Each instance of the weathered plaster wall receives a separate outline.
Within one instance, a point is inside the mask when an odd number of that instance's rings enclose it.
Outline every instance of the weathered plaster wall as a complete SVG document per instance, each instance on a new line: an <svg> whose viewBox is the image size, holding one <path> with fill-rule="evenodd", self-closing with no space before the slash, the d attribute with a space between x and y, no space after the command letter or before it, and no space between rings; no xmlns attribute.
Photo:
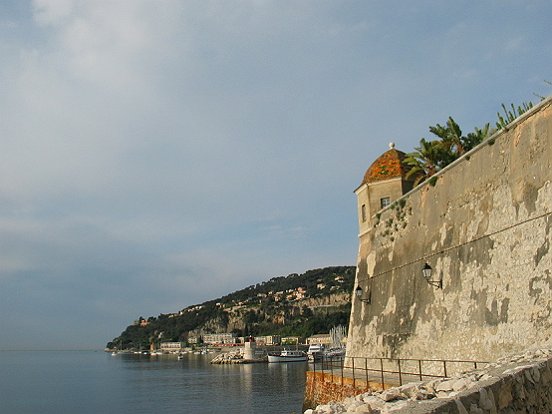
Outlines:
<svg viewBox="0 0 552 414"><path fill-rule="evenodd" d="M503 355L550 342L552 335L552 254L550 247L552 196L552 102L549 98L504 131L500 132L439 174L437 178L414 190L388 208L373 216L370 230L360 236L356 285L371 293L372 303L365 303L353 298L347 355L352 356L373 356L493 360ZM442 276L443 290L428 285L420 274L425 261L433 267L434 277Z"/></svg>

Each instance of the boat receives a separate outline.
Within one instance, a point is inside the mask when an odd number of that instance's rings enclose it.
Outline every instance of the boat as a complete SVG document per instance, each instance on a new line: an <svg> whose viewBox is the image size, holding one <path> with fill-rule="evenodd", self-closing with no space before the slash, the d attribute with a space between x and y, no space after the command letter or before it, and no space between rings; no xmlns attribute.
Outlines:
<svg viewBox="0 0 552 414"><path fill-rule="evenodd" d="M346 349L341 347L337 347L335 348L331 348L323 352L324 359L325 358L342 358L344 357L346 353Z"/></svg>
<svg viewBox="0 0 552 414"><path fill-rule="evenodd" d="M305 352L298 350L287 350L285 349L278 353L268 353L268 362L271 363L294 362L304 362L308 360L308 356Z"/></svg>
<svg viewBox="0 0 552 414"><path fill-rule="evenodd" d="M320 344L311 344L307 352L308 358L311 361L317 361L321 359L322 359L324 351L325 350L324 345Z"/></svg>

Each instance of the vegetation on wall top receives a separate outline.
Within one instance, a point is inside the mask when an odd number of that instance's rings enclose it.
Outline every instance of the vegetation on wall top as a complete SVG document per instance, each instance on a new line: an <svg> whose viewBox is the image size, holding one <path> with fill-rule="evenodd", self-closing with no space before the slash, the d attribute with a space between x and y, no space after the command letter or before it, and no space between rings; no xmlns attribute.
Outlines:
<svg viewBox="0 0 552 414"><path fill-rule="evenodd" d="M415 178L415 185L419 184L432 176L501 129L505 128L518 117L533 107L533 102L525 102L516 107L513 103L508 107L502 103L504 114L497 113L496 129L491 127L489 122L480 129L476 127L472 132L464 135L460 127L451 116L444 125L437 124L429 127L429 132L437 138L429 141L422 137L419 146L412 152L408 153L404 161L410 168L406 178Z"/></svg>

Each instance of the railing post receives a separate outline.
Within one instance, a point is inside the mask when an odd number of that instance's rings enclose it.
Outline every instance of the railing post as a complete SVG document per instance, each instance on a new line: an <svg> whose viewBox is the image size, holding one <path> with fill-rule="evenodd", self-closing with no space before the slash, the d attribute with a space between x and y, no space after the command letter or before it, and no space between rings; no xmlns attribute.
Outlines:
<svg viewBox="0 0 552 414"><path fill-rule="evenodd" d="M369 375L367 365L367 358L364 358L365 373L366 377L366 389L369 389Z"/></svg>
<svg viewBox="0 0 552 414"><path fill-rule="evenodd" d="M402 380L401 363L401 358L397 359L398 372L399 378L399 385L402 386Z"/></svg>
<svg viewBox="0 0 552 414"><path fill-rule="evenodd" d="M353 357L351 357L352 361L352 368L353 384L353 388L357 389L356 388L355 368L355 358Z"/></svg>
<svg viewBox="0 0 552 414"><path fill-rule="evenodd" d="M422 360L418 360L419 370L419 375L420 381L423 381L422 368Z"/></svg>
<svg viewBox="0 0 552 414"><path fill-rule="evenodd" d="M344 369L345 359L343 358L339 358L341 359L340 363L341 367L341 386L343 386L344 380Z"/></svg>
<svg viewBox="0 0 552 414"><path fill-rule="evenodd" d="M384 377L383 364L383 360L382 358L378 358L380 359L380 366L381 380L382 390L384 390Z"/></svg>
<svg viewBox="0 0 552 414"><path fill-rule="evenodd" d="M444 374L445 377L449 376L447 375L447 371L446 360L443 360Z"/></svg>

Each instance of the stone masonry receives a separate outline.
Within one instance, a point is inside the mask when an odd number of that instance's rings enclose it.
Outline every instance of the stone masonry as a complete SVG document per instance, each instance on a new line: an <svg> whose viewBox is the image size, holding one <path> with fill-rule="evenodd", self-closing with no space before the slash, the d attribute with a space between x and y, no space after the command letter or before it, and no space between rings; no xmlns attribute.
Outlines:
<svg viewBox="0 0 552 414"><path fill-rule="evenodd" d="M348 341L347 356L369 357L467 359L493 361L502 356L549 343L552 337L552 252L550 248L552 219L552 100L548 99L429 180L370 217L369 227L360 234L356 282L371 299L370 304L353 298ZM433 268L433 279L442 280L442 287L427 284L420 271L426 262Z"/></svg>

